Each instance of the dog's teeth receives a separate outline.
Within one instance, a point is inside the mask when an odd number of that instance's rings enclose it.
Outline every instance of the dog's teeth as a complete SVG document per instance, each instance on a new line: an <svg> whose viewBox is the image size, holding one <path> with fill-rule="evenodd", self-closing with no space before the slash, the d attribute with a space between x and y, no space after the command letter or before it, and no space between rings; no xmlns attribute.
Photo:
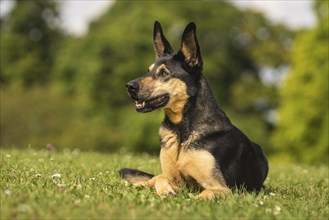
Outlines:
<svg viewBox="0 0 329 220"><path fill-rule="evenodd" d="M137 101L135 101L135 104L137 108L143 108L145 105L145 101L141 102Z"/></svg>

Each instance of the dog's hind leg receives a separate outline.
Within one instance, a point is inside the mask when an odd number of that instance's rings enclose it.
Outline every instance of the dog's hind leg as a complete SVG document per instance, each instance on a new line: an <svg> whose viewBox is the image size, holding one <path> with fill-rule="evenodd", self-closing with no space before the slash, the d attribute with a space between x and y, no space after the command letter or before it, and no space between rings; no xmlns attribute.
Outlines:
<svg viewBox="0 0 329 220"><path fill-rule="evenodd" d="M211 173L207 172L197 172L195 179L202 187L204 190L194 198L201 199L213 199L217 196L224 196L230 193L231 191L227 186L225 182L216 174L215 175L216 171L211 171Z"/></svg>
<svg viewBox="0 0 329 220"><path fill-rule="evenodd" d="M190 150L185 152L184 156L180 162L179 167L182 173L186 176L192 177L203 189L203 190L200 194L195 197L198 199L213 199L217 196L223 196L231 192L227 186L220 170L217 166L214 158L208 151L202 150Z"/></svg>
<svg viewBox="0 0 329 220"><path fill-rule="evenodd" d="M224 196L230 193L230 189L226 187L220 187L216 186L209 189L205 189L199 194L194 198L199 199L207 199L211 200L215 198L217 196Z"/></svg>

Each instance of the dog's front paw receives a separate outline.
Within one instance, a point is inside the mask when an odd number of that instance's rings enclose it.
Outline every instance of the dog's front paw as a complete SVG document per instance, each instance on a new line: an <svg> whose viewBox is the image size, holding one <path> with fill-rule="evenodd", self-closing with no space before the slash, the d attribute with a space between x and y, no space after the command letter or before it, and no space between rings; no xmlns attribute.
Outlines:
<svg viewBox="0 0 329 220"><path fill-rule="evenodd" d="M162 197L172 196L176 195L176 194L168 179L164 178L165 177L162 177L158 178L155 184L155 188L158 195Z"/></svg>

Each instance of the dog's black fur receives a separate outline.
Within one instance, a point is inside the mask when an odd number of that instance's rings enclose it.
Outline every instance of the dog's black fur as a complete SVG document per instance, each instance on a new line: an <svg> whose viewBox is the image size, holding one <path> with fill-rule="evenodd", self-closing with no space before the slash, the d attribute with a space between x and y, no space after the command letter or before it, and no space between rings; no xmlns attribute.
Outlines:
<svg viewBox="0 0 329 220"><path fill-rule="evenodd" d="M244 133L234 126L224 112L219 108L208 83L202 72L203 65L200 48L197 40L195 23L191 22L186 28L183 34L181 48L176 54L164 36L160 24L155 21L154 30L154 44L156 59L148 74L140 78L127 82L128 93L136 102L136 109L140 112L148 112L160 108L164 109L165 117L161 127L174 136L177 143L177 154L172 154L178 165L171 169L176 169L184 181L192 180L204 189L208 188L195 172L202 172L202 166L199 171L188 172L180 168L181 154L190 155L186 152L200 152L200 157L207 151L214 159L215 163L211 169L214 182L218 181L221 185L229 187L244 187L248 190L260 190L267 176L268 170L268 162L259 145L249 140ZM120 173L122 177L133 183L137 179L149 180L155 176L140 171L129 169L122 169ZM170 105L171 99L180 100L177 96L187 97L184 102L174 102ZM172 186L176 185L168 177L163 174ZM193 160L193 166L198 166L198 160ZM162 166L167 166L164 158L164 163L161 159ZM207 167L207 161L201 165ZM161 142L168 142L164 137ZM161 143L164 150L166 143ZM178 84L181 88L176 90ZM221 175L224 181L220 181ZM158 87L164 86L162 90Z"/></svg>

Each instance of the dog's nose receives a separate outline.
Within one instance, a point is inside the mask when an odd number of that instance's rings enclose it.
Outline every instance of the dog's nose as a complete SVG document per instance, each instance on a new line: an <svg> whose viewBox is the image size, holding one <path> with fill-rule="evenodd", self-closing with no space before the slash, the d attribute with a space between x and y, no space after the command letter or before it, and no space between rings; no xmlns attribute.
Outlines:
<svg viewBox="0 0 329 220"><path fill-rule="evenodd" d="M136 93L138 90L139 86L138 82L137 82L134 80L130 81L126 84L126 87L129 93Z"/></svg>

